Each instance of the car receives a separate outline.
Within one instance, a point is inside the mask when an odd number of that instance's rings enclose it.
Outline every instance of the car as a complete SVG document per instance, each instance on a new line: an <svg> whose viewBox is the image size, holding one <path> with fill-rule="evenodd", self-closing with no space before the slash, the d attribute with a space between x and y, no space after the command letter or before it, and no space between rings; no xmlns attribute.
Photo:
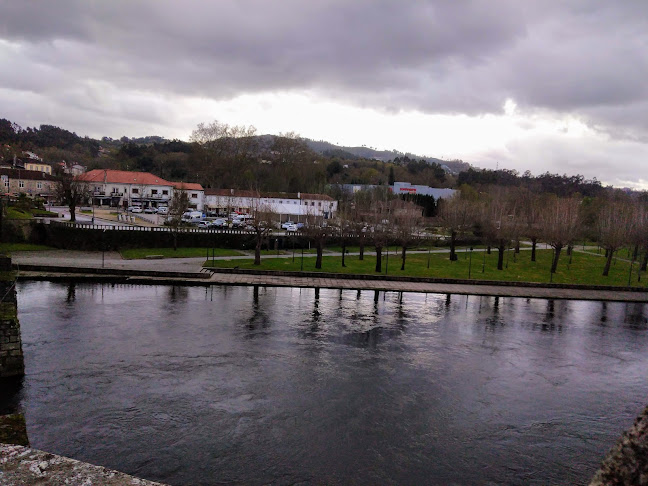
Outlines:
<svg viewBox="0 0 648 486"><path fill-rule="evenodd" d="M217 227L223 227L227 226L227 221L224 219L218 218L220 219L217 219L212 222L212 226Z"/></svg>
<svg viewBox="0 0 648 486"><path fill-rule="evenodd" d="M162 207L159 207L157 213L161 215L167 215L168 213L168 207L164 206L160 206Z"/></svg>
<svg viewBox="0 0 648 486"><path fill-rule="evenodd" d="M211 227L212 225L213 224L209 221L200 221L199 223L198 221L197 227L200 228L206 229Z"/></svg>
<svg viewBox="0 0 648 486"><path fill-rule="evenodd" d="M233 221L232 219L231 226L232 228L236 228L244 226L244 224L243 220L238 219L234 219Z"/></svg>
<svg viewBox="0 0 648 486"><path fill-rule="evenodd" d="M300 222L299 222L297 223L296 224L297 228L300 230L304 228L304 223Z"/></svg>
<svg viewBox="0 0 648 486"><path fill-rule="evenodd" d="M150 214L154 214L157 213L157 209L153 207L148 207L144 209L144 213Z"/></svg>
<svg viewBox="0 0 648 486"><path fill-rule="evenodd" d="M142 208L137 206L136 206L131 209L132 214L133 213L142 213Z"/></svg>
<svg viewBox="0 0 648 486"><path fill-rule="evenodd" d="M299 228L298 227L296 224L292 224L288 225L285 225L285 228L283 228L287 231L295 232L298 231Z"/></svg>
<svg viewBox="0 0 648 486"><path fill-rule="evenodd" d="M289 221L284 222L281 226L282 229L287 229L287 227L291 225L295 225L295 223L289 220Z"/></svg>

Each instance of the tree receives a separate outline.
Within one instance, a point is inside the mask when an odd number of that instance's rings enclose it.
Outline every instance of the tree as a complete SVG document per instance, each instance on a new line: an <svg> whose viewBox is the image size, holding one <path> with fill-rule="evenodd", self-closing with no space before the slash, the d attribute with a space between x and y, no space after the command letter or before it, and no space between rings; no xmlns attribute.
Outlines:
<svg viewBox="0 0 648 486"><path fill-rule="evenodd" d="M272 231L272 223L277 215L272 211L268 205L260 202L261 200L259 193L257 193L257 197L254 198L255 204L250 213L254 219L248 222L248 226L253 231L255 238L255 254L254 265L261 265L261 249L264 241Z"/></svg>
<svg viewBox="0 0 648 486"><path fill-rule="evenodd" d="M541 225L544 239L554 250L554 256L551 268L551 273L555 273L562 248L573 243L580 232L580 224L579 211L580 201L574 197L565 198L551 197L546 203L541 214Z"/></svg>
<svg viewBox="0 0 648 486"><path fill-rule="evenodd" d="M536 249L538 240L542 234L541 222L541 213L544 206L544 197L532 192L527 189L523 189L520 193L520 210L523 227L523 234L530 239L532 245L531 254L531 261L536 262Z"/></svg>
<svg viewBox="0 0 648 486"><path fill-rule="evenodd" d="M407 246L416 238L416 230L420 224L422 211L420 207L413 203L401 200L395 201L395 207L393 212L395 225L394 230L395 237L401 247L401 256L402 262L401 267L401 271L405 270L405 266Z"/></svg>
<svg viewBox="0 0 648 486"><path fill-rule="evenodd" d="M180 225L182 224L182 216L189 208L189 200L188 193L184 190L174 189L173 194L168 207L168 216L167 220L170 227L173 239L174 250L177 250L177 239Z"/></svg>
<svg viewBox="0 0 648 486"><path fill-rule="evenodd" d="M61 169L56 169L56 182L54 188L54 192L57 199L64 205L68 206L70 211L70 222L76 222L76 208L89 200L91 196L91 191L88 183L83 180L82 177L75 177Z"/></svg>
<svg viewBox="0 0 648 486"><path fill-rule="evenodd" d="M456 244L458 236L472 227L475 221L476 211L476 206L474 202L460 195L455 194L452 198L440 200L439 218L441 224L450 234L450 261L457 261L456 248Z"/></svg>
<svg viewBox="0 0 648 486"><path fill-rule="evenodd" d="M330 230L320 216L317 216L311 213L307 213L306 218L306 222L303 230L309 239L314 242L316 249L316 260L315 269L322 269L323 250L325 242L330 233Z"/></svg>
<svg viewBox="0 0 648 486"><path fill-rule="evenodd" d="M372 236L376 253L376 263L375 270L378 274L382 272L382 251L385 245L389 243L392 237L393 222L392 217L392 210L395 197L392 193L385 189L377 189L372 192L372 202L371 206L373 214L372 221Z"/></svg>
<svg viewBox="0 0 648 486"><path fill-rule="evenodd" d="M636 224L635 217L635 207L628 201L619 200L615 201L608 201L602 208L599 214L598 221L598 226L601 246L606 250L606 261L602 275L608 276L614 253L625 244L630 242Z"/></svg>

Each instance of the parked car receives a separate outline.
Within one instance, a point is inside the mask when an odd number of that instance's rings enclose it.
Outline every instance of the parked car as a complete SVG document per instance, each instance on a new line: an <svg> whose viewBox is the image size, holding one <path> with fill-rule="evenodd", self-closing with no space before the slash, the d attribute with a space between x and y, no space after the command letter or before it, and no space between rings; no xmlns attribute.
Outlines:
<svg viewBox="0 0 648 486"><path fill-rule="evenodd" d="M217 227L226 227L227 225L227 221L224 219L217 219L212 222L212 226Z"/></svg>
<svg viewBox="0 0 648 486"><path fill-rule="evenodd" d="M296 224L297 228L300 230L304 228L304 223L300 222L299 222L297 223Z"/></svg>
<svg viewBox="0 0 648 486"><path fill-rule="evenodd" d="M289 221L284 222L281 226L282 229L287 229L287 227L291 225L295 225L295 223L289 220Z"/></svg>
<svg viewBox="0 0 648 486"><path fill-rule="evenodd" d="M132 207L132 209L130 211L133 213L142 213L142 208L138 206L134 206L136 207Z"/></svg>
<svg viewBox="0 0 648 486"><path fill-rule="evenodd" d="M245 223L244 224L243 220L238 219L234 219L233 221L232 219L231 226L232 228L236 228L243 227Z"/></svg>
<svg viewBox="0 0 648 486"><path fill-rule="evenodd" d="M199 221L197 225L198 228L201 228L206 229L211 227L212 225L213 224L209 221Z"/></svg>
<svg viewBox="0 0 648 486"><path fill-rule="evenodd" d="M157 213L157 208L153 207L148 207L144 209L144 213L150 214L154 214Z"/></svg>
<svg viewBox="0 0 648 486"><path fill-rule="evenodd" d="M168 213L168 207L164 206L160 206L158 209L157 213L161 215L167 215Z"/></svg>
<svg viewBox="0 0 648 486"><path fill-rule="evenodd" d="M295 224L290 224L288 225L284 225L285 227L283 228L287 231L295 232L298 231L298 226Z"/></svg>

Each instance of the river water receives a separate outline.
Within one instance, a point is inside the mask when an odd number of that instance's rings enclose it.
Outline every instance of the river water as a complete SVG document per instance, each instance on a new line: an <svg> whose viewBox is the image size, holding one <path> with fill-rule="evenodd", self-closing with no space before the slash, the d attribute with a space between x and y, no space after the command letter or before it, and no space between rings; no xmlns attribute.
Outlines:
<svg viewBox="0 0 648 486"><path fill-rule="evenodd" d="M174 485L248 484L582 484L588 481L606 452L648 401L648 308L635 304L343 290L215 286L211 288L20 282L18 296L27 374L20 389L3 400L25 411L31 446Z"/></svg>

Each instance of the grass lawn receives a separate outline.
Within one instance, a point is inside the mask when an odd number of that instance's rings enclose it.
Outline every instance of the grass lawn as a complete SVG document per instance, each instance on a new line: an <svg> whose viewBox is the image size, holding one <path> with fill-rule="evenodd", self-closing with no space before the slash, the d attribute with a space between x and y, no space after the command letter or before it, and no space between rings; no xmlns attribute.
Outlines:
<svg viewBox="0 0 648 486"><path fill-rule="evenodd" d="M430 266L428 270L428 254L412 254L407 256L405 271L400 270L401 262L400 253L390 252L387 275L405 276L468 279L469 267L471 267L471 279L519 282L523 281L530 282L549 283L552 250L537 250L537 262L530 262L530 251L523 251L515 257L512 250L504 258L505 270L497 270L497 252L493 251L490 256L483 251L473 252L471 265L469 253L460 253L458 261L450 262L448 253L430 255ZM564 250L560 258L557 271L551 280L556 283L624 286L628 284L629 262L618 259L612 264L609 277L602 277L602 273L605 261L603 257L574 251L571 265ZM314 269L315 257L304 258L304 271L315 271L377 275L375 271L375 256L366 255L364 260L360 261L357 256L346 256L346 267L341 267L341 256L324 256L321 270ZM294 263L292 258L262 259L262 266L253 266L253 260L217 261L206 262L206 266L225 268L237 267L244 269L299 271L301 264L300 254L295 257ZM634 263L631 285L645 287L648 283L648 275L642 274L641 282L637 282L638 265ZM386 274L387 258L383 253L382 275Z"/></svg>
<svg viewBox="0 0 648 486"><path fill-rule="evenodd" d="M35 251L54 250L55 248L43 245L39 245L23 243L0 243L0 253L9 254L16 251Z"/></svg>
<svg viewBox="0 0 648 486"><path fill-rule="evenodd" d="M57 213L39 209L34 209L24 210L13 207L7 207L6 211L6 215L7 219L30 219L36 216L58 216Z"/></svg>
<svg viewBox="0 0 648 486"><path fill-rule="evenodd" d="M189 248L178 248L176 251L172 248L145 248L129 249L119 250L123 259L141 259L151 255L161 255L167 258L205 257L207 257L208 251L211 258L212 254L212 249L216 257L235 256L240 256L245 254L237 250L220 248L202 248L193 247Z"/></svg>

